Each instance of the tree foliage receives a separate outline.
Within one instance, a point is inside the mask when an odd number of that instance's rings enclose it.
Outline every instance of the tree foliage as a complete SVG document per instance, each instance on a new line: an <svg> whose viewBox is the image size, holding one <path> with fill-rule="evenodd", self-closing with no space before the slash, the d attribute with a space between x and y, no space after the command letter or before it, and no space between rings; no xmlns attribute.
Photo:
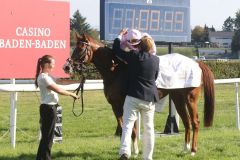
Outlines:
<svg viewBox="0 0 240 160"><path fill-rule="evenodd" d="M74 13L73 18L70 19L70 30L72 31L76 31L80 34L85 32L90 33L91 29L90 25L86 22L86 18L81 15L79 11L80 10L78 10Z"/></svg>
<svg viewBox="0 0 240 160"><path fill-rule="evenodd" d="M229 16L224 22L223 27L222 25L222 30L225 31L229 32L234 30L234 19Z"/></svg>
<svg viewBox="0 0 240 160"><path fill-rule="evenodd" d="M209 31L212 29L210 28L205 24L204 29L203 40L204 42L208 42L209 40Z"/></svg>
<svg viewBox="0 0 240 160"><path fill-rule="evenodd" d="M215 32L215 28L213 26L210 28L206 25L203 27L199 26L195 26L195 27L192 31L192 41L196 43L201 43L208 42L209 40L209 32Z"/></svg>
<svg viewBox="0 0 240 160"><path fill-rule="evenodd" d="M236 17L234 21L235 27L234 36L233 36L231 45L232 53L235 55L237 55L240 50L240 11L239 9L236 13Z"/></svg>
<svg viewBox="0 0 240 160"><path fill-rule="evenodd" d="M200 26L195 26L195 27L192 31L192 40L195 42L203 42L204 41L204 37L205 31L204 33L204 28Z"/></svg>
<svg viewBox="0 0 240 160"><path fill-rule="evenodd" d="M216 32L216 29L212 26L213 27L209 28L209 31L214 32Z"/></svg>
<svg viewBox="0 0 240 160"><path fill-rule="evenodd" d="M232 53L237 54L238 51L240 51L240 29L238 30L236 30L232 39L231 47L232 51Z"/></svg>
<svg viewBox="0 0 240 160"><path fill-rule="evenodd" d="M99 39L99 32L95 29L91 28L91 26L86 22L86 18L81 15L78 9L73 15L73 18L70 18L70 28L71 32L70 35L71 41L70 39L71 46L74 42L74 39L73 32L76 32L80 34L85 33L89 34L90 35L95 39Z"/></svg>
<svg viewBox="0 0 240 160"><path fill-rule="evenodd" d="M240 11L239 9L236 13L236 17L234 21L235 25L235 30L240 30Z"/></svg>

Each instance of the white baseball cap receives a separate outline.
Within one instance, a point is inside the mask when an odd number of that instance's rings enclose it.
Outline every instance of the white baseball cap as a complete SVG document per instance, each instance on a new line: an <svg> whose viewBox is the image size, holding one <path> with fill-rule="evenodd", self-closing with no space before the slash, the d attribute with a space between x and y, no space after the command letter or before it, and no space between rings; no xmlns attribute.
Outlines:
<svg viewBox="0 0 240 160"><path fill-rule="evenodd" d="M140 43L141 41L142 35L140 31L135 29L132 29L128 31L126 36L127 42L129 45L136 45Z"/></svg>

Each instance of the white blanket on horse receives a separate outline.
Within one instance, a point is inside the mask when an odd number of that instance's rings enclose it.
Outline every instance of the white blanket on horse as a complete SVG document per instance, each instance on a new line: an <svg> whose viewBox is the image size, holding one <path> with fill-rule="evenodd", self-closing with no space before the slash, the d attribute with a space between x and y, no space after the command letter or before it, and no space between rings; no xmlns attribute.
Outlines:
<svg viewBox="0 0 240 160"><path fill-rule="evenodd" d="M160 61L159 64L159 73L156 82L158 88L171 89L182 88L195 87L199 87L201 83L201 74L202 72L197 62L189 58L177 53L172 53L174 54L169 54L161 56L159 56Z"/></svg>

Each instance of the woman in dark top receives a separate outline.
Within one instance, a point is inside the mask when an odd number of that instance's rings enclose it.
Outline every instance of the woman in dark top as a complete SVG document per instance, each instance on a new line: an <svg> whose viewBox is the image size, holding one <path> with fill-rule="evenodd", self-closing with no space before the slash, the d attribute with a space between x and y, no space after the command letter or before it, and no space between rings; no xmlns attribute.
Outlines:
<svg viewBox="0 0 240 160"><path fill-rule="evenodd" d="M123 127L121 140L121 144L119 153L120 155L120 159L128 159L131 155L131 136L132 130L134 123L137 119L137 116L140 111L143 122L144 131L142 139L143 143L143 160L152 160L152 156L154 147L154 118L155 104L159 99L155 82L158 74L159 64L159 58L156 56L151 54L150 50L152 49L153 45L152 39L146 36L141 38L142 39L138 41L134 40L136 47L139 47L139 51L134 51L126 52L120 49L120 42L123 35L127 33L127 28L120 31L118 38L114 39L113 49L115 54L121 59L128 63L128 76L127 95L124 104L123 123Z"/></svg>

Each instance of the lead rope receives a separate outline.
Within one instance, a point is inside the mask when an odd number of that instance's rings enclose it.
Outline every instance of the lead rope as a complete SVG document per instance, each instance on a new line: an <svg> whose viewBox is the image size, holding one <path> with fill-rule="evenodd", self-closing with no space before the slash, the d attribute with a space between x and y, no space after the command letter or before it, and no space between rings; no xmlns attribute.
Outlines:
<svg viewBox="0 0 240 160"><path fill-rule="evenodd" d="M81 99L82 109L81 113L77 114L77 112L76 114L74 110L75 106L75 102L76 100L75 98L73 102L72 113L73 113L75 117L79 117L84 112L84 108L83 95L83 91L85 80L85 76L82 76L81 79L80 83L78 87L74 92L76 92L76 95L78 95L80 90L81 90Z"/></svg>

